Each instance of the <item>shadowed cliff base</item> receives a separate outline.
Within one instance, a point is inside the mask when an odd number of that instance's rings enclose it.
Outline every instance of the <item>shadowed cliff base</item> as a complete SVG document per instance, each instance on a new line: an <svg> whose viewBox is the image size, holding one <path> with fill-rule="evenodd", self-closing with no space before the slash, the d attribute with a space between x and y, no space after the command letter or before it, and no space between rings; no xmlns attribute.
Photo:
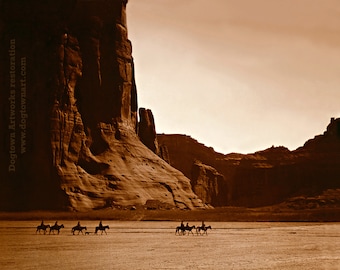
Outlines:
<svg viewBox="0 0 340 270"><path fill-rule="evenodd" d="M108 220L131 221L176 221L180 222L181 220L190 221L197 221L234 222L321 222L340 222L340 207L336 208L303 210L295 210L266 207L267 208L251 208L229 207L223 207L219 208L202 210L145 210L141 209L133 210L100 210L80 213L64 212L37 211L15 212L0 212L0 220L45 220L50 223L56 220Z"/></svg>
<svg viewBox="0 0 340 270"><path fill-rule="evenodd" d="M264 207L251 208L241 207L218 207L211 209L182 210L173 208L169 205L163 205L156 204L152 201L147 205L136 207L136 206L112 208L83 212L37 211L15 212L0 212L0 220L44 220L48 221L63 220L99 220L144 221L206 221L255 222L267 221L280 222L340 222L340 189L335 190L329 190L323 196L311 197L296 197L280 204Z"/></svg>

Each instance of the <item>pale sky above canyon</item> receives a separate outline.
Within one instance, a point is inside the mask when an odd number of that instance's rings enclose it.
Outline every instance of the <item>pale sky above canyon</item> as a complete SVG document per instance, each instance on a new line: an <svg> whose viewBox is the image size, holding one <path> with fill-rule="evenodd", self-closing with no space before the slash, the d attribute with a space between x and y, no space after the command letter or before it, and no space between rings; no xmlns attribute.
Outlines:
<svg viewBox="0 0 340 270"><path fill-rule="evenodd" d="M237 152L242 153L249 153L270 147L283 145L293 150L315 135L322 134L332 117L340 117L340 0L137 0L130 0L127 6L127 14L129 38L132 42L138 95L138 105L152 110L155 120L157 133L178 133L188 135L221 153Z"/></svg>

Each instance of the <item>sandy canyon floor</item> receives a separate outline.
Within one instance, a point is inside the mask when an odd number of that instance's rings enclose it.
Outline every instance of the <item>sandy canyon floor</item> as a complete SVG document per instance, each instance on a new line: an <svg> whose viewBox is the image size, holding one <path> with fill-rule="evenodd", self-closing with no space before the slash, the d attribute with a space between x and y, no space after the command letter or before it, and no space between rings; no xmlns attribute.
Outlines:
<svg viewBox="0 0 340 270"><path fill-rule="evenodd" d="M63 223L65 227L61 231L59 235L36 233L36 226L40 224L41 220L21 221L8 221L2 220L0 224L0 261L1 269L131 269L300 269L340 269L340 224L336 223L244 222L205 222L213 228L208 231L208 235L175 235L175 229L180 223L173 221L131 221L103 220L103 225L109 225L110 229L104 234L94 235L94 231L99 221L81 220L81 224L87 227L88 234L72 235L71 228L77 224L77 220L58 220L59 224ZM45 223L53 224L56 220L45 220ZM195 221L188 221L190 225L200 225Z"/></svg>

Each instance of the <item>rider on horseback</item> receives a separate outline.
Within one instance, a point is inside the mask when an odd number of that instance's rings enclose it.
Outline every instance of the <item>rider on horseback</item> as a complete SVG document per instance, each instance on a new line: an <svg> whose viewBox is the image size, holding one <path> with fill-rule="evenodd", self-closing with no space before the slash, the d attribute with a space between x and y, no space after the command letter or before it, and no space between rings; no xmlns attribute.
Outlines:
<svg viewBox="0 0 340 270"><path fill-rule="evenodd" d="M100 230L102 227L103 229L102 221L103 220L100 220L99 225Z"/></svg>
<svg viewBox="0 0 340 270"><path fill-rule="evenodd" d="M181 226L180 224L181 229L184 229L185 227L183 221L181 221Z"/></svg>

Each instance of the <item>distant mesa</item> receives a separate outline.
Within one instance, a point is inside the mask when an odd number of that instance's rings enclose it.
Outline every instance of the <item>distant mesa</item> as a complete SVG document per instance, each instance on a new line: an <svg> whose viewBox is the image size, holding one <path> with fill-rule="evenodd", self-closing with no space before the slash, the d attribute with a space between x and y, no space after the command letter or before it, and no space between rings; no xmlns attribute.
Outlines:
<svg viewBox="0 0 340 270"><path fill-rule="evenodd" d="M324 194L331 194L330 190L340 189L340 118L332 118L323 135L316 136L297 149L292 151L283 146L275 147L249 154L241 154L233 153L224 155L216 152L186 135L176 135L158 134L157 138L160 146L166 147L170 164L181 171L189 178L196 194L205 202L215 206L235 206L256 207L276 204L295 197L305 197L326 196ZM340 199L336 202L332 199L331 205L340 205Z"/></svg>

